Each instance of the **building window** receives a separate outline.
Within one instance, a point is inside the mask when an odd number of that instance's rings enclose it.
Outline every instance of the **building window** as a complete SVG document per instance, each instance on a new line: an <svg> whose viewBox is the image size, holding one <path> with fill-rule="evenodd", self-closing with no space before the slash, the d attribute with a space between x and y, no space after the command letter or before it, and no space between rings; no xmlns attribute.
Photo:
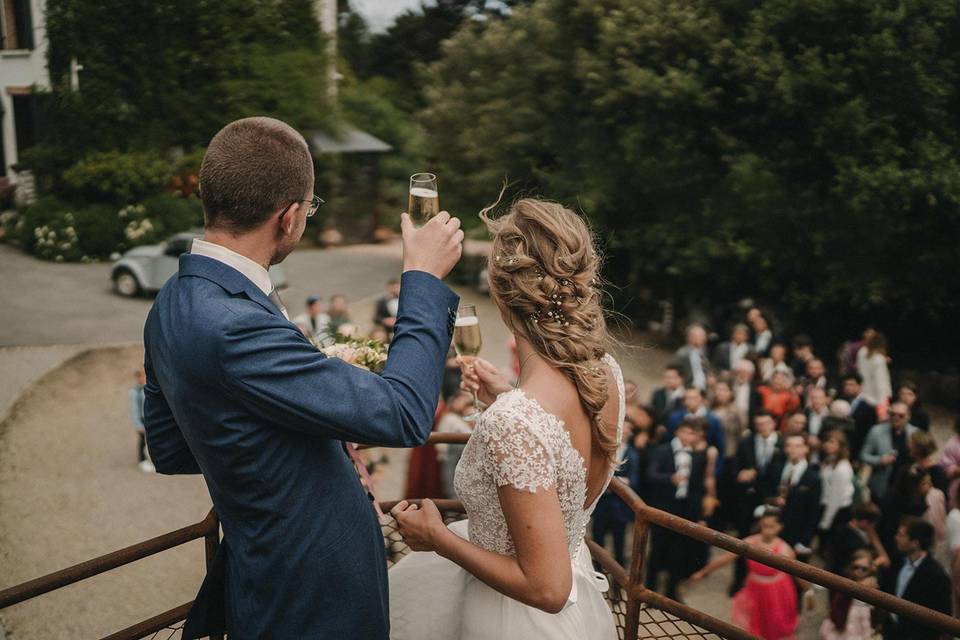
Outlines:
<svg viewBox="0 0 960 640"><path fill-rule="evenodd" d="M0 26L2 26L2 33L0 33L0 47L4 50L15 50L32 49L34 45L33 38L33 29L30 0L1 0L2 4L2 12L0 12Z"/></svg>

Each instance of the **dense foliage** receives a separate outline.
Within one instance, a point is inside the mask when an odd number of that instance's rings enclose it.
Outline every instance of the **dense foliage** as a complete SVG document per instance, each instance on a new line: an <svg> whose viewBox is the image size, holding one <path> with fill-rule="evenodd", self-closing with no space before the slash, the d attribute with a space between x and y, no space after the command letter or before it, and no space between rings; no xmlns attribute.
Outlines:
<svg viewBox="0 0 960 640"><path fill-rule="evenodd" d="M51 123L60 139L73 139L84 148L114 149L203 145L227 121L252 114L276 114L302 129L320 126L325 120L323 63L317 22L313 17L311 0L161 0L47 0L47 27L50 44L50 67L59 107ZM66 90L66 77L71 57L82 63L79 94Z"/></svg>
<svg viewBox="0 0 960 640"><path fill-rule="evenodd" d="M606 240L626 300L664 297L709 311L751 295L777 308L782 316L825 335L849 335L861 322L872 321L897 331L900 347L951 340L945 322L960 310L960 286L951 273L960 236L960 174L957 113L960 106L960 7L945 0L908 0L894 4L860 0L764 0L749 3L711 0L542 0L482 29L470 24L444 45L444 56L428 70L427 105L420 118L429 135L430 157L446 180L446 195L464 213L493 199L505 174L519 191L534 191L578 205L591 216Z"/></svg>

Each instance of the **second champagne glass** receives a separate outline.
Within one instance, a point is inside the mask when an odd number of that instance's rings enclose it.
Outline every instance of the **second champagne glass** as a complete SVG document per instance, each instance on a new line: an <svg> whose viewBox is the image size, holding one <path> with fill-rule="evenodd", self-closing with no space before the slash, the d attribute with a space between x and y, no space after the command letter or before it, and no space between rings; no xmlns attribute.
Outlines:
<svg viewBox="0 0 960 640"><path fill-rule="evenodd" d="M482 344L482 340L479 321L474 304L464 304L459 307L454 329L454 347L457 354L464 363L469 367L479 355ZM463 418L468 421L475 421L481 414L477 394L473 391L474 409L472 414Z"/></svg>

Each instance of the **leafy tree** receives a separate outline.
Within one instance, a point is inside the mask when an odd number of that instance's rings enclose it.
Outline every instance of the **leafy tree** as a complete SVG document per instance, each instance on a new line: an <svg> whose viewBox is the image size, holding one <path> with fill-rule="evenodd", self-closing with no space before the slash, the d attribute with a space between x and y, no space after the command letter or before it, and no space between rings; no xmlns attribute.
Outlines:
<svg viewBox="0 0 960 640"><path fill-rule="evenodd" d="M241 115L278 114L299 127L315 127L322 123L323 67L318 26L309 0L158 0L103 0L97 3L80 0L48 0L47 23L50 46L50 69L60 95L54 125L58 136L78 142L80 147L111 148L205 144L224 122ZM64 76L72 56L82 64L79 95L69 93Z"/></svg>
<svg viewBox="0 0 960 640"><path fill-rule="evenodd" d="M960 99L960 8L947 0L907 0L893 5L862 0L760 0L749 3L709 0L542 0L481 28L465 27L443 45L443 56L427 71L426 107L421 113L431 157L446 178L445 195L469 211L490 200L505 172L521 191L536 191L583 207L605 236L616 273L625 275L624 300L642 298L647 292L712 308L746 295L766 301L796 323L825 335L843 335L869 319L893 330L908 320L913 328L893 337L908 350L939 337L957 344L942 322L960 308L960 286L948 274L960 228L960 176L957 111Z"/></svg>

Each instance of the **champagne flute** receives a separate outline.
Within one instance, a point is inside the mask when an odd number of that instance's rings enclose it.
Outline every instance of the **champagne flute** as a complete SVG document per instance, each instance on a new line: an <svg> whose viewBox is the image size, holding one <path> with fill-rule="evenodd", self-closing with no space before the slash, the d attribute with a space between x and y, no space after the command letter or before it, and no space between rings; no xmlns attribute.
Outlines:
<svg viewBox="0 0 960 640"><path fill-rule="evenodd" d="M459 307L454 329L454 347L457 354L468 367L473 366L473 361L478 357L482 344L482 340L479 321L474 304L464 304ZM463 418L467 421L475 421L481 414L476 391L473 391L474 412Z"/></svg>
<svg viewBox="0 0 960 640"><path fill-rule="evenodd" d="M415 173L410 178L408 213L414 225L419 228L425 224L433 217L439 213L438 183L436 175L430 173Z"/></svg>

